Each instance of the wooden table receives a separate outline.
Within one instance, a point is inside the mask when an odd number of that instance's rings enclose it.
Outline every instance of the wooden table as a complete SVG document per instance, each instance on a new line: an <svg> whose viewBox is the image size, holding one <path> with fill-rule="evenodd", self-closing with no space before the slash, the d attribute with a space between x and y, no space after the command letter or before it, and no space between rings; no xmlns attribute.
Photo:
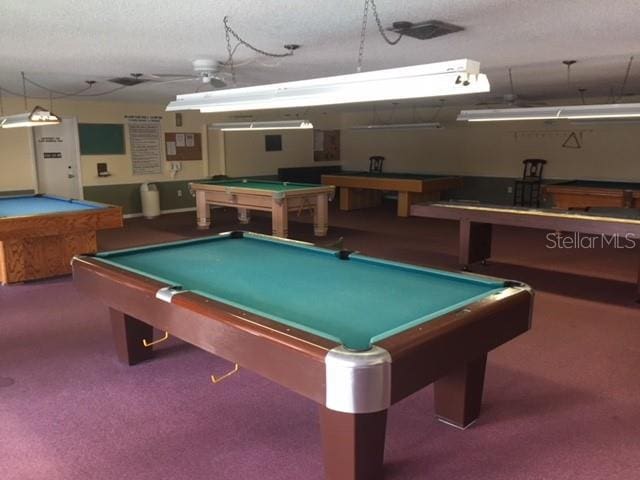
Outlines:
<svg viewBox="0 0 640 480"><path fill-rule="evenodd" d="M116 349L121 362L130 365L149 359L154 355L149 345L154 327L235 364L222 378L245 369L259 374L317 403L319 413L327 480L381 480L384 475L383 461L387 412L392 405L434 382L435 414L440 420L464 429L472 424L480 414L487 353L530 329L533 296L529 287L518 282L437 270L378 259L347 251L339 253L300 242L243 232L234 233L74 258L74 283L82 293L109 307ZM222 435L211 439L211 448L225 448ZM294 452L283 463L283 477L288 463L299 461ZM242 428L250 430L252 417L249 411ZM205 400L215 406L215 391Z"/></svg>
<svg viewBox="0 0 640 480"><path fill-rule="evenodd" d="M0 197L0 283L4 284L46 278L71 273L70 262L74 255L85 253L95 253L97 249L97 230L122 227L123 223L121 207L46 195L26 195L24 196Z"/></svg>
<svg viewBox="0 0 640 480"><path fill-rule="evenodd" d="M542 191L545 198L552 202L555 207L562 209L588 209L598 207L640 208L640 183L574 180L566 182L544 185Z"/></svg>
<svg viewBox="0 0 640 480"><path fill-rule="evenodd" d="M322 183L326 185L333 185L340 188L340 210L349 210L372 207L380 205L383 191L396 191L398 195L397 215L403 217L409 216L409 208L411 204L426 200L439 200L442 192L447 190L462 187L462 181L460 177L398 173L343 172L339 174L322 175Z"/></svg>
<svg viewBox="0 0 640 480"><path fill-rule="evenodd" d="M411 216L455 220L459 222L459 264L466 269L473 263L484 261L491 256L492 230L493 225L500 225L531 228L562 232L572 232L616 236L623 242L633 242L636 247L640 241L640 219L600 216L593 214L547 209L534 209L522 207L506 207L489 205L453 202L438 202L434 203L416 204L411 207ZM639 265L637 284L637 293L640 300L640 267Z"/></svg>
<svg viewBox="0 0 640 480"><path fill-rule="evenodd" d="M211 205L217 205L237 208L240 222L246 225L250 220L250 210L270 211L272 215L272 227L273 235L281 237L288 237L288 215L290 211L299 212L306 210L312 210L314 214L314 232L316 236L326 236L328 228L328 201L333 199L335 188L330 186L288 182L251 180L245 179L234 179L197 182L190 183L190 189L195 193L197 209L197 222L198 228L205 229L209 228L211 223Z"/></svg>

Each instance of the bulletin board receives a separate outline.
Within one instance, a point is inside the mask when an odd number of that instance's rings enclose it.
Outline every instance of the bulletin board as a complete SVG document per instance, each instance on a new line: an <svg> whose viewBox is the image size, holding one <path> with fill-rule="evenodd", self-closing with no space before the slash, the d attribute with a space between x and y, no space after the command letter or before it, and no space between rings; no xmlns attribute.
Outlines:
<svg viewBox="0 0 640 480"><path fill-rule="evenodd" d="M166 161L181 161L202 160L202 142L200 133L187 133L165 132L165 139Z"/></svg>
<svg viewBox="0 0 640 480"><path fill-rule="evenodd" d="M78 126L80 149L81 155L116 155L125 154L124 124L90 124L80 123Z"/></svg>

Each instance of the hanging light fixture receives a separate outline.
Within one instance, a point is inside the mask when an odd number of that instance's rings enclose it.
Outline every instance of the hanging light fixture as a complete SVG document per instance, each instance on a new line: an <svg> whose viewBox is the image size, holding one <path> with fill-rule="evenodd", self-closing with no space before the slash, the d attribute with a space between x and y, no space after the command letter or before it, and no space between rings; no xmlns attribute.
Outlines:
<svg viewBox="0 0 640 480"><path fill-rule="evenodd" d="M257 86L219 90L180 95L166 107L166 111L197 110L204 113L209 113L334 105L391 100L409 99L486 92L490 90L489 82L486 76L480 73L480 63L471 60L464 59L451 61L313 79Z"/></svg>
<svg viewBox="0 0 640 480"><path fill-rule="evenodd" d="M31 127L45 125L53 125L61 123L61 118L40 106L36 106L32 111L24 113L7 116L2 119L1 126L3 128L10 128Z"/></svg>
<svg viewBox="0 0 640 480"><path fill-rule="evenodd" d="M566 119L578 122L621 121L627 119L640 119L640 103L617 103L624 95L634 57L630 56L619 97L612 96L613 103L586 105L584 96L585 88L578 88L583 105L581 105L493 109L462 110L457 118L458 121L481 122L530 120L551 120ZM573 60L566 60L562 62L567 68L567 96L571 95L572 84L571 77L571 67L577 62Z"/></svg>
<svg viewBox="0 0 640 480"><path fill-rule="evenodd" d="M27 104L27 99L26 84L24 72L21 72L22 77L24 104L26 112L2 117L0 117L0 128L11 128L32 127L46 125L53 125L62 123L61 118L50 111L37 105L33 110L29 111Z"/></svg>
<svg viewBox="0 0 640 480"><path fill-rule="evenodd" d="M527 120L548 120L567 119L571 120L582 119L609 119L640 118L640 103L630 103L628 104L611 104L543 107L499 109L462 110L457 118L458 121L481 122Z"/></svg>
<svg viewBox="0 0 640 480"><path fill-rule="evenodd" d="M215 123L209 125L209 128L224 131L250 131L273 130L311 129L313 129L313 124L307 120L286 120L282 121L269 121L247 122L237 122Z"/></svg>
<svg viewBox="0 0 640 480"><path fill-rule="evenodd" d="M372 123L367 125L355 125L350 127L350 130L358 131L399 130L412 130L435 129L440 129L444 128L442 124L437 121L438 116L444 105L445 100L440 98L440 103L433 117L430 121L424 121L420 119L417 113L417 108L415 104L412 106L413 112L413 121L410 123L393 123L393 117L398 104L394 102L389 123L380 123L376 122L376 110L374 105L372 119Z"/></svg>

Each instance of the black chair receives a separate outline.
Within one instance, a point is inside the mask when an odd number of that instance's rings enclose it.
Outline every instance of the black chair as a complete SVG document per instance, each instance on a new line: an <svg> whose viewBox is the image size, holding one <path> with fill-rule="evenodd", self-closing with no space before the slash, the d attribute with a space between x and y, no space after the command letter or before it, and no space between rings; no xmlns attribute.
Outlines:
<svg viewBox="0 0 640 480"><path fill-rule="evenodd" d="M522 179L514 181L514 196L513 203L515 206L536 207L540 207L541 189L543 170L547 160L537 159L526 159L522 162L524 166Z"/></svg>
<svg viewBox="0 0 640 480"><path fill-rule="evenodd" d="M379 173L381 174L383 170L383 163L386 157L382 156L371 156L369 159L369 172L372 173Z"/></svg>

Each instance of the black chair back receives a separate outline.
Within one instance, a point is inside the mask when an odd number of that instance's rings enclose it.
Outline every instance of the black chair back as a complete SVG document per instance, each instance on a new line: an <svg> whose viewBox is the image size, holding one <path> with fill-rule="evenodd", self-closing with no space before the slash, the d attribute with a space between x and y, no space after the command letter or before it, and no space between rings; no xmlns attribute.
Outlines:
<svg viewBox="0 0 640 480"><path fill-rule="evenodd" d="M383 163L386 157L382 156L371 156L369 159L369 172L374 173L382 173L383 167Z"/></svg>

